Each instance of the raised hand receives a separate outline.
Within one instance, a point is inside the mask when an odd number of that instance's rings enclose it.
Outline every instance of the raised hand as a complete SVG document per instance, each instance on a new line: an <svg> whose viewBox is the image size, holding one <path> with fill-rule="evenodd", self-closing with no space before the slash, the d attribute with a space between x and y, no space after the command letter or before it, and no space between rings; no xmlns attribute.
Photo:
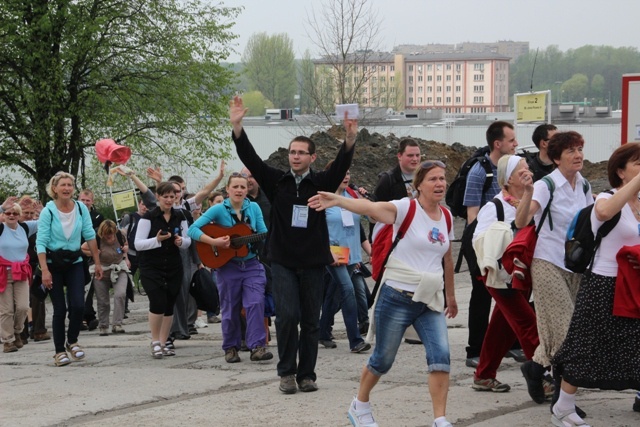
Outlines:
<svg viewBox="0 0 640 427"><path fill-rule="evenodd" d="M154 167L156 168L149 167L146 169L146 173L148 177L152 179L158 183L162 182L162 176L163 176L159 166Z"/></svg>
<svg viewBox="0 0 640 427"><path fill-rule="evenodd" d="M248 110L249 109L244 107L242 99L236 95L230 102L230 120L231 124L235 126L237 125L241 125L242 121Z"/></svg>

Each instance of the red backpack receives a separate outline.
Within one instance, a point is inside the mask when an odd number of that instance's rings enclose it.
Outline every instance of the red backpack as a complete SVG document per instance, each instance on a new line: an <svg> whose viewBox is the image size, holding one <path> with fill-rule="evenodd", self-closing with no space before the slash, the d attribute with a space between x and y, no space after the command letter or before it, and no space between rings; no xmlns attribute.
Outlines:
<svg viewBox="0 0 640 427"><path fill-rule="evenodd" d="M406 216L399 228L395 238L392 241L393 231L393 224L381 224L382 226L375 234L372 245L371 257L372 276L376 283L372 293L372 297L376 296L385 268L386 264L393 250L406 233L413 219L416 209L416 200L412 199ZM452 219L449 211L441 206L440 206L446 221L448 234L451 230L452 226Z"/></svg>

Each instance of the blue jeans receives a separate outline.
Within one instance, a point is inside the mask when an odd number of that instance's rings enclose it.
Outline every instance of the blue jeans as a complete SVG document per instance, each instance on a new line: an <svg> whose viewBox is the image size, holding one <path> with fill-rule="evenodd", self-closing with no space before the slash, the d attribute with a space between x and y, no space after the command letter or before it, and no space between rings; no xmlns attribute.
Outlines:
<svg viewBox="0 0 640 427"><path fill-rule="evenodd" d="M374 315L376 338L376 345L367 365L368 370L378 376L387 373L391 368L407 327L413 325L419 336L425 348L429 372L437 371L450 372L450 358L447 327L444 313L430 310L424 303L412 301L411 296L384 284L380 290L380 294L376 303Z"/></svg>
<svg viewBox="0 0 640 427"><path fill-rule="evenodd" d="M323 298L324 286L323 277L324 267L319 267L303 269L291 269L277 263L271 263L273 287L273 293L276 309L276 317L275 321L279 360L277 370L279 376L295 375L298 383L307 378L316 381L315 368L318 350L319 330L319 319ZM296 360L299 354L299 364ZM298 324L301 330L298 333Z"/></svg>
<svg viewBox="0 0 640 427"><path fill-rule="evenodd" d="M368 306L367 295L365 289L367 285L364 276L359 271L355 271L355 264L348 266L348 268L352 282L354 287L358 313L358 323L361 325L369 322Z"/></svg>
<svg viewBox="0 0 640 427"><path fill-rule="evenodd" d="M326 270L330 277L330 283L328 287L322 309L322 315L320 319L320 339L325 340L330 340L330 330L333 322L334 316L341 307L343 317L351 350L363 341L358 328L358 314L355 296L354 286L351 280L347 266L327 266Z"/></svg>
<svg viewBox="0 0 640 427"><path fill-rule="evenodd" d="M84 312L84 291L85 281L83 264L80 262L63 271L51 271L53 286L50 293L53 309L52 325L53 339L56 353L65 351L65 322L68 310L69 323L66 335L66 341L71 344L77 343Z"/></svg>

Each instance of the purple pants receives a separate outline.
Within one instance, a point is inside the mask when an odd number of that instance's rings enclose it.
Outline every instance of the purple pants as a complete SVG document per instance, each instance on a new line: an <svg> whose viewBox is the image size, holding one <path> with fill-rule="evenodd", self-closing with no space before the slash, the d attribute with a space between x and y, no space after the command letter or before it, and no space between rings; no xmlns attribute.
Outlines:
<svg viewBox="0 0 640 427"><path fill-rule="evenodd" d="M218 287L222 320L221 323L223 339L223 351L234 347L239 350L241 345L241 326L240 322L241 310L244 306L246 313L247 326L246 331L246 345L250 349L266 345L266 331L264 325L264 312L266 279L264 267L257 259L253 258L244 262L237 262L232 260L222 267L216 270L217 283Z"/></svg>

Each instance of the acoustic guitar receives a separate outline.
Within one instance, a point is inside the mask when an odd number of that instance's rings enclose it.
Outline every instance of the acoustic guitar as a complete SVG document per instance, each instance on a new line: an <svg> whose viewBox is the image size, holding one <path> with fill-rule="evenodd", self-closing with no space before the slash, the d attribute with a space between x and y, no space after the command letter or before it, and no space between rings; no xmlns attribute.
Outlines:
<svg viewBox="0 0 640 427"><path fill-rule="evenodd" d="M243 257L248 255L249 250L246 244L257 242L266 238L267 232L254 234L249 225L242 223L238 223L231 227L225 227L215 224L208 224L200 228L204 234L214 238L218 238L228 235L230 238L230 244L229 248L216 247L200 242L196 242L196 248L201 261L206 266L210 268L219 268L225 265L231 259L235 257Z"/></svg>

